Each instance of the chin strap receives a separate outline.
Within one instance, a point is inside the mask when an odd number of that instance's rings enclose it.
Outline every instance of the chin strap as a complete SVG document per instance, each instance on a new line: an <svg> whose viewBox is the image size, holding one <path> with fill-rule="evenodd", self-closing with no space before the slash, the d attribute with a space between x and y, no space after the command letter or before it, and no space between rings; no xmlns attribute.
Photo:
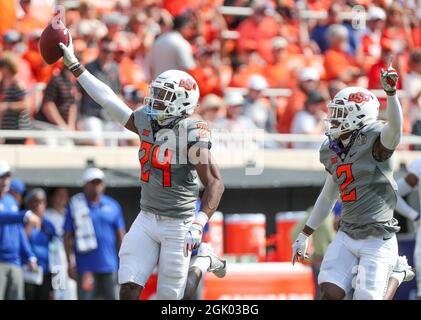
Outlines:
<svg viewBox="0 0 421 320"><path fill-rule="evenodd" d="M337 139L333 139L327 134L329 141L329 148L336 153L339 157L339 158L343 160L349 151L360 132L360 130L355 130L352 134L349 140L349 142L345 147L341 140Z"/></svg>

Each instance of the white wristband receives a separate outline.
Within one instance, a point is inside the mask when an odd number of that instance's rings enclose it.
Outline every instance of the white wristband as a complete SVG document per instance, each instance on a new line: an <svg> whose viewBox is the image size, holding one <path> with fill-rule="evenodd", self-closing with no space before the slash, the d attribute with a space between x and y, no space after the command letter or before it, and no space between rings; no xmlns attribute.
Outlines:
<svg viewBox="0 0 421 320"><path fill-rule="evenodd" d="M203 227L205 226L209 219L208 215L205 212L201 211L196 215L194 222L192 223L196 223L199 224Z"/></svg>
<svg viewBox="0 0 421 320"><path fill-rule="evenodd" d="M24 215L23 221L25 222L23 223L27 223L28 220L30 216L34 214L32 211L28 210L27 210Z"/></svg>

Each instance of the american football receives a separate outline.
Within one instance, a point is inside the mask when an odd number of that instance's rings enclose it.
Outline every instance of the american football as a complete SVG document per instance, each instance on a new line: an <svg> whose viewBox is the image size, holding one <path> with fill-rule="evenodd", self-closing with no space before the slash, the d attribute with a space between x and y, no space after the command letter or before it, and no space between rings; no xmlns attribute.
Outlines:
<svg viewBox="0 0 421 320"><path fill-rule="evenodd" d="M302 304L264 300L421 300L421 0L0 0L0 300L157 300L161 302L134 304L134 315L157 313L150 318L203 319L204 314L244 320L286 318L289 311L317 318L319 304ZM391 310L413 320L412 303L400 308L391 303L370 310L388 313L386 319L393 320ZM127 317L129 305L103 304L86 320L99 320L108 306L121 317ZM1 301L0 316L26 309L34 318L33 304L25 308ZM72 303L77 307L39 310L44 314L59 317L87 303ZM341 302L321 309L320 315L342 315L331 309ZM353 307L352 317L361 320L366 312Z"/></svg>
<svg viewBox="0 0 421 320"><path fill-rule="evenodd" d="M53 64L62 57L63 53L58 44L61 42L68 45L69 41L69 35L68 31L62 22L62 21L57 19L52 21L43 31L39 42L40 52L45 62L49 64Z"/></svg>

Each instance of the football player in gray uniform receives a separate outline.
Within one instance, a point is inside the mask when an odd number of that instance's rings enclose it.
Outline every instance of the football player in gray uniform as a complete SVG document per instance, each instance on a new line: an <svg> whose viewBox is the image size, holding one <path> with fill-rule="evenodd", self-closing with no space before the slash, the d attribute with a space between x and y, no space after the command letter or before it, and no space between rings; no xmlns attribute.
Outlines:
<svg viewBox="0 0 421 320"><path fill-rule="evenodd" d="M420 213L410 206L407 203L402 197L406 196L411 193L414 189L418 189L418 197L421 206L421 189L420 185L421 173L421 158L418 158L409 164L406 176L401 178L397 181L398 187L398 199L396 209L399 213L415 223L416 238L414 254L414 261L416 273L417 289L417 298L421 300L421 236L420 217Z"/></svg>
<svg viewBox="0 0 421 320"><path fill-rule="evenodd" d="M401 272L402 262L398 257L398 247L395 233L400 230L393 215L397 199L397 187L393 177L392 154L399 143L402 133L402 113L400 104L396 94L397 72L392 68L390 59L388 69L381 72L382 85L387 95L387 123L378 120L379 102L376 96L368 90L360 87L348 87L339 91L328 105L328 115L326 121L326 134L328 138L320 147L320 160L328 173L325 183L306 225L293 244L292 264L305 258L309 237L331 211L339 195L343 203L342 215L338 233L328 248L323 260L318 280L320 285L323 299L343 299L352 292L352 280L356 274L355 288L353 292L353 299L388 299L405 277L406 272ZM389 288L389 277L394 277L398 283ZM394 270L398 264L399 270Z"/></svg>
<svg viewBox="0 0 421 320"><path fill-rule="evenodd" d="M145 99L145 106L133 111L107 86L96 78L79 63L73 52L73 46L71 40L69 45L59 44L64 53L64 63L87 93L117 121L129 130L139 135L141 143L139 152L141 191L140 212L123 241L119 252L120 262L118 276L121 286L120 299L138 299L145 284L157 263L158 267L157 299L183 299L189 267L191 250L199 248L202 238L202 229L217 208L224 190L223 182L217 165L211 155L210 133L205 122L190 117L197 105L199 97L199 89L195 80L185 72L177 70L168 70L159 75L150 85L150 94ZM195 262L199 270L211 271L219 275L225 275L225 261L219 259L208 248L201 250ZM201 201L200 211L195 217L195 205L199 190L199 178L204 187L204 191Z"/></svg>

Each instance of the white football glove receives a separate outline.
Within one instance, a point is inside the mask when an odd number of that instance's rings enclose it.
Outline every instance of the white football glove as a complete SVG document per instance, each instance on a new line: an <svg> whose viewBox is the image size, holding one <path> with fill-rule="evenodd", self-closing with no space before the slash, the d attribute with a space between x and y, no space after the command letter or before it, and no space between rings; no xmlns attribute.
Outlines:
<svg viewBox="0 0 421 320"><path fill-rule="evenodd" d="M77 64L78 64L78 60L75 55L74 52L72 37L71 36L70 31L68 31L69 37L69 45L67 46L64 44L60 42L59 45L63 52L63 62L66 67L70 69L73 66Z"/></svg>
<svg viewBox="0 0 421 320"><path fill-rule="evenodd" d="M308 256L306 255L308 244L308 236L301 232L293 244L292 247L293 252L292 253L292 263L294 266L295 262L305 261L304 260L304 259L308 259Z"/></svg>
<svg viewBox="0 0 421 320"><path fill-rule="evenodd" d="M184 256L187 257L190 249L191 252L193 249L197 249L200 245L202 240L203 226L197 222L193 222L193 223L190 228L185 237L184 244L183 249L184 247Z"/></svg>
<svg viewBox="0 0 421 320"><path fill-rule="evenodd" d="M381 81L384 91L389 95L394 95L396 92L396 88L398 81L399 77L396 71L392 66L392 62L393 58L391 55L389 58L388 64L388 68L386 71L382 69L381 72Z"/></svg>

